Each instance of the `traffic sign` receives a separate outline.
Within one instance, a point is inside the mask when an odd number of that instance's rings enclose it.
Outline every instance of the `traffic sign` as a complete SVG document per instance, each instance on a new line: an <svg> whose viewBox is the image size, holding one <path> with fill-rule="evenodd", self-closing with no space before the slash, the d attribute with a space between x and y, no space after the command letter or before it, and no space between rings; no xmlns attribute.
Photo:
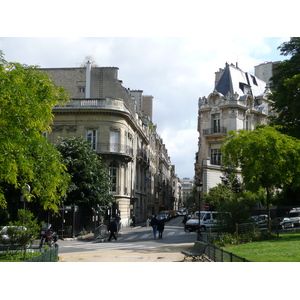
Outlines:
<svg viewBox="0 0 300 300"><path fill-rule="evenodd" d="M209 210L210 208L209 204L205 204L204 206L205 210Z"/></svg>

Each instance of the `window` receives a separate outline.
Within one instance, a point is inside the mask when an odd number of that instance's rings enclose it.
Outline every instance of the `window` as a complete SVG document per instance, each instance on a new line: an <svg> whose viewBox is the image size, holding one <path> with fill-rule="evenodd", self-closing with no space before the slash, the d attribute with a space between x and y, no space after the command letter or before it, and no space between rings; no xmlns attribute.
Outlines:
<svg viewBox="0 0 300 300"><path fill-rule="evenodd" d="M221 150L219 149L211 149L211 164L216 165L221 165Z"/></svg>
<svg viewBox="0 0 300 300"><path fill-rule="evenodd" d="M109 169L109 174L111 179L112 187L110 189L111 192L116 192L117 190L117 185L118 177L117 179L118 175L117 177L118 171L118 164L116 162L112 162L111 164L110 162Z"/></svg>
<svg viewBox="0 0 300 300"><path fill-rule="evenodd" d="M110 152L120 152L119 149L119 132L117 131L110 131Z"/></svg>
<svg viewBox="0 0 300 300"><path fill-rule="evenodd" d="M250 116L246 116L245 125L245 130L250 131L251 130L250 123L251 125L250 120Z"/></svg>
<svg viewBox="0 0 300 300"><path fill-rule="evenodd" d="M81 93L85 93L85 87L78 87L78 92Z"/></svg>
<svg viewBox="0 0 300 300"><path fill-rule="evenodd" d="M213 115L212 116L212 121L213 133L219 133L220 131L220 114L215 114Z"/></svg>
<svg viewBox="0 0 300 300"><path fill-rule="evenodd" d="M87 141L90 145L93 150L96 150L97 142L97 130L93 129L90 129L86 131L86 139Z"/></svg>

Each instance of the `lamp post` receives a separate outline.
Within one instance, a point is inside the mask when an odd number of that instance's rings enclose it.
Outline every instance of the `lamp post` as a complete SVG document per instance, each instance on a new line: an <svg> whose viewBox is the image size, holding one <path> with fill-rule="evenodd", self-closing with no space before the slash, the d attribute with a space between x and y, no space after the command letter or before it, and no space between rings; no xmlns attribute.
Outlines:
<svg viewBox="0 0 300 300"><path fill-rule="evenodd" d="M20 198L21 201L24 202L23 206L24 212L25 214L26 206L27 197L29 196L31 189L30 185L26 183L23 187L22 190L22 194ZM23 221L23 225L25 221L25 219L24 221L25 216L24 214Z"/></svg>
<svg viewBox="0 0 300 300"><path fill-rule="evenodd" d="M197 192L198 196L199 209L198 220L199 224L198 222L198 236L197 240L199 240L201 236L200 218L201 212L200 214L201 210L201 194L203 185L201 181L199 180L196 185Z"/></svg>

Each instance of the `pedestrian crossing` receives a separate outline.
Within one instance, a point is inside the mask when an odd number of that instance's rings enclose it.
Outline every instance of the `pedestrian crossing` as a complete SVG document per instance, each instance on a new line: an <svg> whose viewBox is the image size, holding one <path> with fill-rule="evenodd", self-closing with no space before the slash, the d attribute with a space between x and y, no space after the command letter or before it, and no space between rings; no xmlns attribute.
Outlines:
<svg viewBox="0 0 300 300"><path fill-rule="evenodd" d="M147 233L140 235L142 234L135 234L128 236L121 236L117 239L119 240L123 240L125 241L139 239L145 239L151 237L153 237L153 233L152 231ZM175 233L180 236L190 234L186 232L178 232L180 233L173 231L169 231L171 232L164 232L163 236L165 237L174 235Z"/></svg>
<svg viewBox="0 0 300 300"><path fill-rule="evenodd" d="M87 243L84 242L80 243L75 243L71 245L59 245L60 249L63 248L67 249L68 248L75 248L79 251L99 251L125 249L146 249L144 248L150 249L157 248L154 246L149 246L144 244L126 243L120 244L117 242L97 243L98 244L92 243Z"/></svg>
<svg viewBox="0 0 300 300"><path fill-rule="evenodd" d="M179 236L181 240L184 235L189 236L192 238L192 234L187 232L181 231L170 231L168 230L164 231L162 240L158 239L154 240L153 235L153 230L141 232L123 233L117 235L117 242L113 238L111 242L107 242L107 238L103 241L88 241L90 242L79 241L59 242L59 248L61 253L65 252L74 251L75 248L77 252L91 251L95 251L131 249L145 250L146 249L154 249L158 247L161 247L163 242L167 240L168 242L169 240Z"/></svg>

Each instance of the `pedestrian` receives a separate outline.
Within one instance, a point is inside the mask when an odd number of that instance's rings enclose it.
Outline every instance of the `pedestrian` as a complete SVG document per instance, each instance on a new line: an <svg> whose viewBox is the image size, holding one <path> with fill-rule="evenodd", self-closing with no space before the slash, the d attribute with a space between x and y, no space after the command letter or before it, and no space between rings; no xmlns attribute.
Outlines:
<svg viewBox="0 0 300 300"><path fill-rule="evenodd" d="M165 224L164 219L163 220L162 218L158 220L158 226L157 226L159 234L159 239L162 239L162 237L164 229Z"/></svg>
<svg viewBox="0 0 300 300"><path fill-rule="evenodd" d="M115 241L117 241L117 237L115 236L115 232L117 232L117 226L116 222L114 218L112 218L108 226L108 231L110 231L110 235L108 241L111 241L111 238L114 237Z"/></svg>
<svg viewBox="0 0 300 300"><path fill-rule="evenodd" d="M118 213L115 219L115 220L117 224L117 232L119 232L121 228L121 224L122 226L121 221L120 214Z"/></svg>
<svg viewBox="0 0 300 300"><path fill-rule="evenodd" d="M156 216L157 215L154 215L151 220L151 225L153 229L154 240L155 239L156 239L157 232L158 220Z"/></svg>
<svg viewBox="0 0 300 300"><path fill-rule="evenodd" d="M186 224L188 217L187 219L187 215L185 214L183 219L182 222L184 225L184 229L186 232L185 225Z"/></svg>
<svg viewBox="0 0 300 300"><path fill-rule="evenodd" d="M134 228L136 224L136 217L133 213L132 220L132 224Z"/></svg>

